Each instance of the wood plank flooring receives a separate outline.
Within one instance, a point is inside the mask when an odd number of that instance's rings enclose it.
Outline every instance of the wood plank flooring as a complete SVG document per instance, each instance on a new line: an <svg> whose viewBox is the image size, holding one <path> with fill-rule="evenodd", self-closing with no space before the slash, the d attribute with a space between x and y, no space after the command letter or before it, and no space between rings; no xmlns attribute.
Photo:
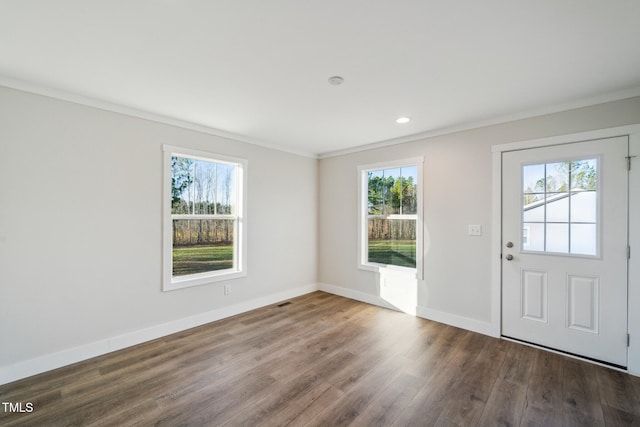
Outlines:
<svg viewBox="0 0 640 427"><path fill-rule="evenodd" d="M320 292L289 300L290 304L266 307L16 382L0 387L0 402L32 402L32 413L9 413L0 406L0 425L55 426L61 425L114 426L143 425L180 426L433 426L597 426L640 425L640 378L565 357Z"/></svg>

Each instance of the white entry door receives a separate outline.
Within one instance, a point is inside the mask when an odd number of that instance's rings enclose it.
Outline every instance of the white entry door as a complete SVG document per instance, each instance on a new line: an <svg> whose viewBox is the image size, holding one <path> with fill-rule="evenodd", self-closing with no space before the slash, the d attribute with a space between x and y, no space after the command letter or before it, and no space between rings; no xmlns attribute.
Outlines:
<svg viewBox="0 0 640 427"><path fill-rule="evenodd" d="M531 343L623 367L627 367L627 225L628 173L627 169L628 137L612 138L502 153L502 335Z"/></svg>

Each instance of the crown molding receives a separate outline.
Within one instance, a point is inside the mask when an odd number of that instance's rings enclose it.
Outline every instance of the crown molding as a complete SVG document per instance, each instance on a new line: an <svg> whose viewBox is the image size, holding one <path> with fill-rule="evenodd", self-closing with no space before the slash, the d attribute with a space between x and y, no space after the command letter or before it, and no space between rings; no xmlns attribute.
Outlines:
<svg viewBox="0 0 640 427"><path fill-rule="evenodd" d="M317 159L318 155L312 152L294 149L214 128L204 125L127 106L98 99L21 80L15 79L0 75L0 86L31 93L55 99L134 117L195 131L235 141L249 144L305 157Z"/></svg>
<svg viewBox="0 0 640 427"><path fill-rule="evenodd" d="M501 116L479 121L463 123L456 125L413 134L401 137L375 142L341 150L337 150L318 154L317 158L322 159L334 157L410 142L414 142L419 140L490 126L567 111L630 98L640 96L640 86L600 95L525 111L508 115Z"/></svg>
<svg viewBox="0 0 640 427"><path fill-rule="evenodd" d="M469 122L385 140L373 142L349 148L321 153L316 153L305 150L299 150L229 132L192 122L86 96L0 75L0 85L5 87L95 108L195 131L239 142L245 143L313 159L324 159L425 139L499 124L551 114L625 99L640 96L640 86L600 95L576 100L479 121Z"/></svg>

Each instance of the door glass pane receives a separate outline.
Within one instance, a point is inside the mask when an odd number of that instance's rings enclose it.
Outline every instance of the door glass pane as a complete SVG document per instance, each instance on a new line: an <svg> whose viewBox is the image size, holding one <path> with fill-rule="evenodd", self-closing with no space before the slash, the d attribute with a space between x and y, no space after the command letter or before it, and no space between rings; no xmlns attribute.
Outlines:
<svg viewBox="0 0 640 427"><path fill-rule="evenodd" d="M531 251L574 254L579 255L597 255L597 204L598 158L571 161L553 162L522 166L523 191L522 196L522 221L523 227L522 250Z"/></svg>
<svg viewBox="0 0 640 427"><path fill-rule="evenodd" d="M568 224L546 224L546 252L563 253L569 253L569 229Z"/></svg>
<svg viewBox="0 0 640 427"><path fill-rule="evenodd" d="M523 250L530 251L544 251L544 223L523 223Z"/></svg>
<svg viewBox="0 0 640 427"><path fill-rule="evenodd" d="M545 218L545 202L541 199L536 201L529 198L530 194L524 194L523 197L523 222L544 222Z"/></svg>
<svg viewBox="0 0 640 427"><path fill-rule="evenodd" d="M568 191L569 187L569 172L570 162L561 162L559 163L552 163L546 164L546 189L547 193L564 192Z"/></svg>
<svg viewBox="0 0 640 427"><path fill-rule="evenodd" d="M546 201L546 210L547 214L546 219L547 222L569 222L569 193L556 193L556 194L549 196Z"/></svg>
<svg viewBox="0 0 640 427"><path fill-rule="evenodd" d="M571 162L571 189L578 189L595 191L597 187L597 159L584 159L586 160L575 161Z"/></svg>
<svg viewBox="0 0 640 427"><path fill-rule="evenodd" d="M523 166L523 193L525 196L524 201L526 205L543 199L545 191L544 190L545 186L544 182L545 172L545 164L537 164L535 165L527 165Z"/></svg>
<svg viewBox="0 0 640 427"><path fill-rule="evenodd" d="M571 222L581 222L596 223L596 197L597 195L595 191L580 191L572 193L571 202Z"/></svg>
<svg viewBox="0 0 640 427"><path fill-rule="evenodd" d="M596 246L597 237L595 224L571 224L571 253L586 255L597 255Z"/></svg>

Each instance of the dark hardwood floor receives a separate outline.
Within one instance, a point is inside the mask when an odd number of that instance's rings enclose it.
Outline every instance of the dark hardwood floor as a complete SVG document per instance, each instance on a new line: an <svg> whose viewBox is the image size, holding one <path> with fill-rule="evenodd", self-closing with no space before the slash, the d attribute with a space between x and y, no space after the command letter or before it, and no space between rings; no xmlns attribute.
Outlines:
<svg viewBox="0 0 640 427"><path fill-rule="evenodd" d="M59 425L131 425L330 426L343 425L366 426L451 426L455 425L510 426L597 426L640 425L640 378L511 342L496 339L321 292L317 292L290 300L290 304L266 307L6 385L0 387L0 402L32 402L32 413L7 413L0 406L0 425L54 426Z"/></svg>

